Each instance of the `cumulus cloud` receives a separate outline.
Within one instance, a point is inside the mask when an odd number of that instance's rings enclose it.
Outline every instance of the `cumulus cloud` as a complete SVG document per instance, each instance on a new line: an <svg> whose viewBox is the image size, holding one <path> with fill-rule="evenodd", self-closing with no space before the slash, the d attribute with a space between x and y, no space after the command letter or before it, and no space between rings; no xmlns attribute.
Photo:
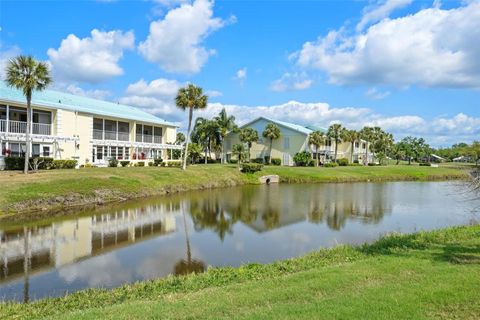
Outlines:
<svg viewBox="0 0 480 320"><path fill-rule="evenodd" d="M280 92L298 90L304 90L310 88L313 82L312 80L307 77L306 73L297 73L299 72L292 73L286 72L278 79L273 81L270 86L270 90Z"/></svg>
<svg viewBox="0 0 480 320"><path fill-rule="evenodd" d="M368 24L372 23L377 22L389 16L395 10L400 8L405 7L411 4L413 0L386 0L369 7L365 8L364 13L359 23L357 24L356 29L358 31L362 31Z"/></svg>
<svg viewBox="0 0 480 320"><path fill-rule="evenodd" d="M11 59L19 55L21 52L20 48L16 46L6 47L3 46L0 41L0 80L4 80L6 75L6 69L7 65L10 60Z"/></svg>
<svg viewBox="0 0 480 320"><path fill-rule="evenodd" d="M351 32L345 28L334 30L312 42L306 42L300 50L292 55L298 66L308 69L320 70L327 74L331 84L388 84L403 87L413 85L432 87L479 88L480 84L480 37L480 1L463 3L460 7L449 9L441 9L438 5L423 9L413 14L393 19L385 18L371 25L364 31ZM360 29L390 12L399 5L407 2L395 1L387 1L390 5L390 9L366 18Z"/></svg>
<svg viewBox="0 0 480 320"><path fill-rule="evenodd" d="M432 119L428 119L413 115L386 116L378 113L369 108L353 107L333 107L326 103L307 103L292 101L281 104L268 106L250 106L216 103L210 103L206 109L199 111L195 111L194 117L205 117L210 118L217 115L224 107L229 115L234 115L238 124L243 124L256 118L262 116L303 125L310 125L314 124L323 127L327 127L334 123L339 123L351 129L360 129L364 126L379 126L389 132L393 133L397 140L409 135L423 136L434 146L451 144L461 141L472 141L480 136L480 118L475 118L462 113L449 117L443 116ZM180 130L184 130L187 126L187 113L177 108L173 102L164 102L156 98L138 97L138 101L130 98L122 101L123 102L142 107L147 111L175 122L180 126Z"/></svg>
<svg viewBox="0 0 480 320"><path fill-rule="evenodd" d="M207 96L211 98L218 97L222 96L223 94L222 92L215 90L207 90L206 93Z"/></svg>
<svg viewBox="0 0 480 320"><path fill-rule="evenodd" d="M49 48L47 52L53 71L54 77L61 81L73 81L93 83L98 83L123 74L123 70L119 64L125 50L134 48L134 35L132 31L124 32L118 30L105 32L93 29L90 36L81 39L73 34L68 35L61 43L58 49Z"/></svg>
<svg viewBox="0 0 480 320"><path fill-rule="evenodd" d="M150 81L152 82L148 83L143 79L142 79L135 83L131 84L127 87L126 93L129 95L135 95L160 98L172 97L176 94L181 85L178 81L168 79L160 78Z"/></svg>
<svg viewBox="0 0 480 320"><path fill-rule="evenodd" d="M82 96L103 100L112 94L111 93L111 92L107 90L94 89L90 90L86 90L74 84L69 84L64 90L72 94Z"/></svg>
<svg viewBox="0 0 480 320"><path fill-rule="evenodd" d="M169 72L180 73L195 73L199 72L210 56L215 55L215 50L205 48L203 44L205 38L213 32L221 28L229 22L213 16L213 2L206 0L196 0L191 4L185 3L180 6L169 11L164 18L151 23L148 38L140 44L138 48L141 54L150 62L159 64L161 68Z"/></svg>

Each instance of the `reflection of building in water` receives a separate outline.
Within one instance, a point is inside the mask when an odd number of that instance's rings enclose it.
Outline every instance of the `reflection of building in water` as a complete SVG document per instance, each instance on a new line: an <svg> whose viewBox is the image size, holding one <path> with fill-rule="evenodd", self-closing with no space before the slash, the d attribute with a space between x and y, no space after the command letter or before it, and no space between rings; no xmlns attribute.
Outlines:
<svg viewBox="0 0 480 320"><path fill-rule="evenodd" d="M25 273L24 267L26 262L33 273L71 263L80 259L99 254L124 246L139 240L144 240L153 236L174 232L176 228L175 218L174 214L165 214L171 210L158 206L121 210L114 213L97 215L90 217L84 217L66 221L57 222L41 227L24 228L10 231L0 231L0 280L10 280Z"/></svg>

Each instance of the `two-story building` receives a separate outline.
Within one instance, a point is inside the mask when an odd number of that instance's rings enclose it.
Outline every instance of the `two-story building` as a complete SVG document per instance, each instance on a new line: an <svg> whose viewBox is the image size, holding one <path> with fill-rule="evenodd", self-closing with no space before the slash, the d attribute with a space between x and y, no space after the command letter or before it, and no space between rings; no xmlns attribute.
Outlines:
<svg viewBox="0 0 480 320"><path fill-rule="evenodd" d="M34 92L32 99L32 121L30 130L31 134L32 152L31 156L36 157L40 156L58 159L76 159L80 165L88 163L95 165L105 165L109 159L128 160L133 162L146 161L159 157L165 160L170 158L171 150L182 148L175 144L177 126L142 110L131 106L50 90L45 90L40 92ZM0 143L2 156L24 156L26 151L25 136L27 125L26 99L21 91L12 88L0 81Z"/></svg>
<svg viewBox="0 0 480 320"><path fill-rule="evenodd" d="M315 126L303 126L296 124L275 120L264 117L260 117L247 123L240 127L242 129L247 127L252 128L258 132L259 140L251 145L250 155L252 159L259 158L263 159L270 154L270 140L261 136L267 124L272 123L276 124L280 129L280 138L273 141L271 153L272 158L280 158L282 165L290 166L294 165L293 157L297 152L307 151L311 152L316 159L317 152L321 160L327 162L334 158L335 148L335 141L327 138L325 144L317 150L307 142L310 134L315 131L320 131L326 134L327 129ZM346 158L350 161L353 152L353 160L362 163L365 156L365 151L367 147L367 142L363 141L354 142L353 151L351 142L342 142L338 145L337 154L337 158ZM233 158L232 153L233 145L240 143L239 134L231 131L227 136L225 142L225 147L227 160Z"/></svg>

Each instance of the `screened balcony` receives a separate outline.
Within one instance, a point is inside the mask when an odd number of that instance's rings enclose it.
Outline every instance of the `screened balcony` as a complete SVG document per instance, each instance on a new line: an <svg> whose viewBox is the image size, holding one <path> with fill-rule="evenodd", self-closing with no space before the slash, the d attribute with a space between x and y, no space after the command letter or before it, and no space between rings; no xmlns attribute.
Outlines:
<svg viewBox="0 0 480 320"><path fill-rule="evenodd" d="M109 120L104 119L94 118L93 129L93 140L108 140L125 141L129 141L129 129L130 131L129 123L125 122Z"/></svg>
<svg viewBox="0 0 480 320"><path fill-rule="evenodd" d="M4 132L21 134L25 134L27 130L27 113L25 108L9 107L0 104L0 132ZM33 110L33 114L31 128L30 132L33 134L44 135L52 135L52 116L51 112L37 110Z"/></svg>
<svg viewBox="0 0 480 320"><path fill-rule="evenodd" d="M137 124L136 127L136 142L151 143L161 144L162 142L162 133L163 131L161 127L156 127L147 125Z"/></svg>

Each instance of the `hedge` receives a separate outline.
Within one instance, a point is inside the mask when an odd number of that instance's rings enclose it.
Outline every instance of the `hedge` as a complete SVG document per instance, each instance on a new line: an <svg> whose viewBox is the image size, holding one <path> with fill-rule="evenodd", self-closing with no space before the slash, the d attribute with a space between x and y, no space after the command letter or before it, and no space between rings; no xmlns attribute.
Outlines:
<svg viewBox="0 0 480 320"><path fill-rule="evenodd" d="M253 173L259 171L261 171L263 167L263 164L253 163L243 163L241 166L241 171L244 173Z"/></svg>
<svg viewBox="0 0 480 320"><path fill-rule="evenodd" d="M340 158L342 159L337 159L336 162L337 162L339 166L348 166L349 162L348 159L344 158Z"/></svg>
<svg viewBox="0 0 480 320"><path fill-rule="evenodd" d="M280 166L281 164L281 159L279 158L272 158L271 160L271 164L273 165Z"/></svg>
<svg viewBox="0 0 480 320"><path fill-rule="evenodd" d="M23 170L24 168L24 164L25 158L23 157L6 157L4 158L5 162L5 169L8 170ZM53 158L45 157L38 157L38 162L42 162L38 165L38 169L43 170L50 169L54 169L54 163L53 165L54 160ZM30 165L29 169L34 167L33 166L33 159L35 158L30 158Z"/></svg>
<svg viewBox="0 0 480 320"><path fill-rule="evenodd" d="M127 167L130 163L130 161L120 161L121 166L123 167Z"/></svg>
<svg viewBox="0 0 480 320"><path fill-rule="evenodd" d="M339 164L335 162L329 162L331 163L326 163L325 162L324 167L337 167L338 165Z"/></svg>
<svg viewBox="0 0 480 320"><path fill-rule="evenodd" d="M73 169L75 168L77 164L77 160L53 160L53 165L52 169Z"/></svg>

